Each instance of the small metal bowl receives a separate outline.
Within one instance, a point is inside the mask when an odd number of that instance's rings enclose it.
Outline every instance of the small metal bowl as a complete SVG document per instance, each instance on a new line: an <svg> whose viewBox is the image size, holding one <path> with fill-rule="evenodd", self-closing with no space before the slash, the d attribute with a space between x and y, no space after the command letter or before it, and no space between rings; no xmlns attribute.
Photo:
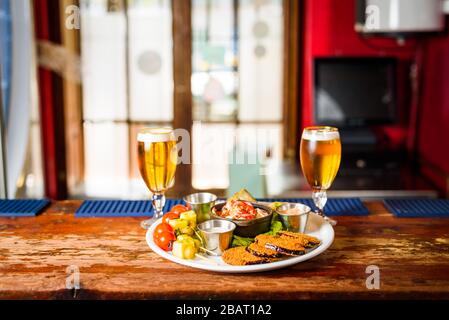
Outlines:
<svg viewBox="0 0 449 320"><path fill-rule="evenodd" d="M204 248L218 255L222 255L224 251L230 247L232 241L233 233L237 225L229 221L221 220L209 220L198 225L198 228L203 239L205 243Z"/></svg>
<svg viewBox="0 0 449 320"><path fill-rule="evenodd" d="M237 236L245 237L249 237L251 238L263 233L268 232L270 229L273 210L267 206L261 204L255 203L250 202L254 208L258 208L264 210L269 214L267 216L250 220L239 220L231 219L220 217L217 213L219 210L220 212L225 204L224 202L215 205L211 211L211 217L215 219L225 220L230 221L236 224L237 226L234 232Z"/></svg>
<svg viewBox="0 0 449 320"><path fill-rule="evenodd" d="M307 225L309 214L311 212L311 208L305 205L297 203L286 203L281 206L276 210L283 225L285 229L292 232L303 233L305 232ZM286 211L290 209L298 209L299 213L297 214L286 214Z"/></svg>
<svg viewBox="0 0 449 320"><path fill-rule="evenodd" d="M216 195L209 193L196 193L184 197L183 200L188 204L197 215L197 219L198 223L206 221L210 219L210 213L211 209L215 204L217 197Z"/></svg>

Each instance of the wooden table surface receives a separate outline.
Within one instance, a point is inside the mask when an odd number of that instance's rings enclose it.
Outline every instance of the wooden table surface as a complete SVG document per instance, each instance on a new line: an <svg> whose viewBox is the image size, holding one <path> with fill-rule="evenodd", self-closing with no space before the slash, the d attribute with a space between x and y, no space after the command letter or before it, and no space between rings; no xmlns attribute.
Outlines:
<svg viewBox="0 0 449 320"><path fill-rule="evenodd" d="M246 275L227 275L203 271L181 266L163 259L150 250L145 241L145 231L139 227L140 218L74 218L73 213L79 205L80 201L64 201L52 204L43 214L35 218L0 218L0 298L72 299L75 291L66 289L66 280L71 266L79 267L81 287L76 293L76 299L180 298L231 299L313 299L330 298L334 299L359 298L367 299L400 298L449 298L449 219L401 219L393 217L380 202L365 203L372 213L366 217L338 217L335 241L329 250L314 259L282 270ZM367 290L365 282L367 277L366 268L370 265L377 265L380 269L380 290Z"/></svg>

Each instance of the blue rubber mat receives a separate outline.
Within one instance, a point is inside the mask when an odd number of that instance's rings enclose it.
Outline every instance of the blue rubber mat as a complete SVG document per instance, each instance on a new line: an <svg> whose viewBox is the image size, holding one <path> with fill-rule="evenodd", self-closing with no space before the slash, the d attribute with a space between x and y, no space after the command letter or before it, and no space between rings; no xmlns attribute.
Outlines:
<svg viewBox="0 0 449 320"><path fill-rule="evenodd" d="M384 200L384 204L395 216L400 217L420 217L424 218L431 217L449 217L449 200L427 199L391 199L389 200Z"/></svg>
<svg viewBox="0 0 449 320"><path fill-rule="evenodd" d="M332 199L328 199L328 200L324 209L325 214L329 216L365 216L369 214L368 209L363 205L362 201L358 198L336 198ZM312 210L316 210L315 206L312 199L308 198L304 199L298 198L284 198L282 199L258 199L259 201L272 202L276 201L281 202L302 203L312 208Z"/></svg>
<svg viewBox="0 0 449 320"><path fill-rule="evenodd" d="M86 200L75 213L75 217L150 217L154 214L151 201L135 201L113 200ZM345 199L329 199L325 209L325 213L330 216L361 216L368 215L369 212L360 200L356 198L349 198ZM314 208L313 200L309 199L259 199L260 201L273 202L277 201L282 202L287 202L302 203ZM168 212L174 205L181 204L185 204L183 200L179 199L167 199L164 208L164 212Z"/></svg>
<svg viewBox="0 0 449 320"><path fill-rule="evenodd" d="M30 200L0 200L0 217L33 217L39 214L51 201L44 199L34 200Z"/></svg>
<svg viewBox="0 0 449 320"><path fill-rule="evenodd" d="M153 211L152 202L147 200L143 201L108 200L88 200L83 202L81 206L76 210L75 215L77 217L152 217ZM185 204L181 199L167 199L164 208L164 212L168 212L175 204Z"/></svg>

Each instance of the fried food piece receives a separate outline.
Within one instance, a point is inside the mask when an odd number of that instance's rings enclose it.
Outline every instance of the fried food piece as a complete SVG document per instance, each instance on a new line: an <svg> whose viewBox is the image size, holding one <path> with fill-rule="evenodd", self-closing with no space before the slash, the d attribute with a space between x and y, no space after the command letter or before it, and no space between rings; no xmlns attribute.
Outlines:
<svg viewBox="0 0 449 320"><path fill-rule="evenodd" d="M286 231L281 231L277 234L282 238L289 239L293 239L299 243L301 243L304 247L308 248L315 247L315 246L320 244L321 242L320 240L312 236L307 235L302 233L298 233Z"/></svg>
<svg viewBox="0 0 449 320"><path fill-rule="evenodd" d="M228 264L237 266L252 265L266 263L270 262L270 260L266 258L258 257L253 255L246 250L246 247L234 247L236 248L231 248L225 251L222 256L223 261Z"/></svg>
<svg viewBox="0 0 449 320"><path fill-rule="evenodd" d="M258 244L266 248L274 250L282 254L293 256L303 255L305 252L305 248L301 242L299 242L292 238L283 238L279 236L263 235L258 235L255 239Z"/></svg>
<svg viewBox="0 0 449 320"><path fill-rule="evenodd" d="M268 258L272 259L277 258L281 256L281 254L274 250L266 248L266 247L254 242L247 247L246 250L253 255L259 257Z"/></svg>

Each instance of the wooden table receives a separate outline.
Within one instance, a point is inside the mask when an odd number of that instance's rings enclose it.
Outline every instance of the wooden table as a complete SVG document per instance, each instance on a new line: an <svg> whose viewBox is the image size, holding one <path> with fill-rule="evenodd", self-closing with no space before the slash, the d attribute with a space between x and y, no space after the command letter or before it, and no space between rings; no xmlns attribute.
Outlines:
<svg viewBox="0 0 449 320"><path fill-rule="evenodd" d="M77 201L56 202L43 214L35 218L0 218L0 298L72 299L75 292L66 288L66 282L71 266L76 266L80 272L81 289L76 291L76 298L138 298L158 298L289 299L366 298L370 299L399 298L449 298L449 219L398 219L389 214L380 202L365 203L372 214L367 217L339 217L335 242L327 252L311 260L286 269L264 273L244 275L226 275L192 269L162 259L149 249L145 241L145 231L141 229L137 218L74 218L73 213L81 203ZM365 283L367 276L366 267L370 265L377 265L380 269L380 290L367 290Z"/></svg>

